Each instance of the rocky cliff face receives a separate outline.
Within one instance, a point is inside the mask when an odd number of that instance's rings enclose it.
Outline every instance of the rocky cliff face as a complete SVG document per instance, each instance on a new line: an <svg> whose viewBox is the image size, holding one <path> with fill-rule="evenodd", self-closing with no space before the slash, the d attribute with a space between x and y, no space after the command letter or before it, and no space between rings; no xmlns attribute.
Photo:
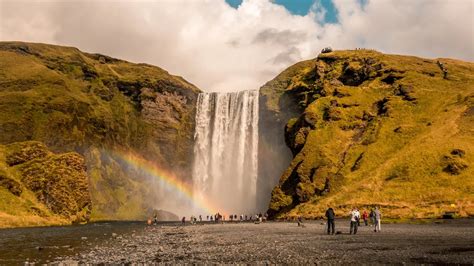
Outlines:
<svg viewBox="0 0 474 266"><path fill-rule="evenodd" d="M439 59L449 71L446 78L437 61L407 56L385 55L374 51L358 50L354 51L339 51L319 55L316 59L301 62L292 66L261 88L262 107L267 114L267 122L276 125L287 124L280 131L293 155L293 159L273 190L269 210L273 217L282 218L302 215L309 218L322 217L327 206L332 206L338 215L345 215L351 207L368 208L379 204L387 217L436 217L447 211L456 211L459 216L474 215L473 195L474 187L474 122L472 114L474 107L474 64L450 59Z"/></svg>
<svg viewBox="0 0 474 266"><path fill-rule="evenodd" d="M115 155L118 151L134 153L186 178L192 164L192 147L194 128L195 102L200 90L180 77L174 76L157 67L144 64L135 64L102 55L85 53L75 48L50 45L13 42L2 42L0 46L0 144L7 144L35 140L47 145L53 152L76 152L85 158L92 202L92 219L135 219L144 217L147 209L153 209L157 201L156 191L152 191L147 184L150 179L138 170L125 165Z"/></svg>

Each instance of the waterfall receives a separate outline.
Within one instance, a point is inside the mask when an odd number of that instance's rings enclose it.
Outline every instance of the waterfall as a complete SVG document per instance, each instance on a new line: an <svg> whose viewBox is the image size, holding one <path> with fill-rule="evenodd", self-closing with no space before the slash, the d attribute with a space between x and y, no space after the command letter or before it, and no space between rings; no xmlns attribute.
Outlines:
<svg viewBox="0 0 474 266"><path fill-rule="evenodd" d="M255 212L257 207L256 197L257 190L258 154L258 91L242 91L229 93L202 93L198 95L196 117L193 175L193 189L195 198L204 198L218 208L222 213L233 214L250 214Z"/></svg>

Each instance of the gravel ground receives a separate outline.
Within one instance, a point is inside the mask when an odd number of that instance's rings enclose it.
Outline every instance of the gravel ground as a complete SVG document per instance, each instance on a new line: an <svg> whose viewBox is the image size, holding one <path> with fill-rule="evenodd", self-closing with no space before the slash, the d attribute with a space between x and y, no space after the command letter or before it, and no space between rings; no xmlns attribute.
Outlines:
<svg viewBox="0 0 474 266"><path fill-rule="evenodd" d="M343 233L336 235L325 235L325 225L319 222L308 222L303 229L294 223L278 222L270 222L261 224L243 223L209 224L178 226L146 226L141 230L120 235L114 234L107 240L83 253L69 257L55 258L59 261L73 264L78 263L138 263L142 262L171 263L280 263L289 264L300 263L305 264L312 263L409 263L442 264L451 263L474 264L474 220L443 221L427 224L382 224L382 232L374 233L372 227L361 226L357 235L348 235L349 223L341 220L336 222L336 230Z"/></svg>

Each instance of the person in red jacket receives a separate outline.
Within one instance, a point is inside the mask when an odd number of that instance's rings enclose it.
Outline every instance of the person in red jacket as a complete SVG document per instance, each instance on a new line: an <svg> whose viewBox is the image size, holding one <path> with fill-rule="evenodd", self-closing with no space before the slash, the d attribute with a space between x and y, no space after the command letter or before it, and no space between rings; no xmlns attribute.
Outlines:
<svg viewBox="0 0 474 266"><path fill-rule="evenodd" d="M362 215L362 217L364 221L365 226L368 226L368 214L366 210L365 209Z"/></svg>

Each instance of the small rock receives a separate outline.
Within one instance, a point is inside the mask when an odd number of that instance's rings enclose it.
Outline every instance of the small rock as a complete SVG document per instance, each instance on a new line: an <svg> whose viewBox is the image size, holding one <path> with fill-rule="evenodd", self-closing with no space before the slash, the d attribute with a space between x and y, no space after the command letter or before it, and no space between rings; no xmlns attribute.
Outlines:
<svg viewBox="0 0 474 266"><path fill-rule="evenodd" d="M81 237L81 240L87 240L87 237Z"/></svg>

